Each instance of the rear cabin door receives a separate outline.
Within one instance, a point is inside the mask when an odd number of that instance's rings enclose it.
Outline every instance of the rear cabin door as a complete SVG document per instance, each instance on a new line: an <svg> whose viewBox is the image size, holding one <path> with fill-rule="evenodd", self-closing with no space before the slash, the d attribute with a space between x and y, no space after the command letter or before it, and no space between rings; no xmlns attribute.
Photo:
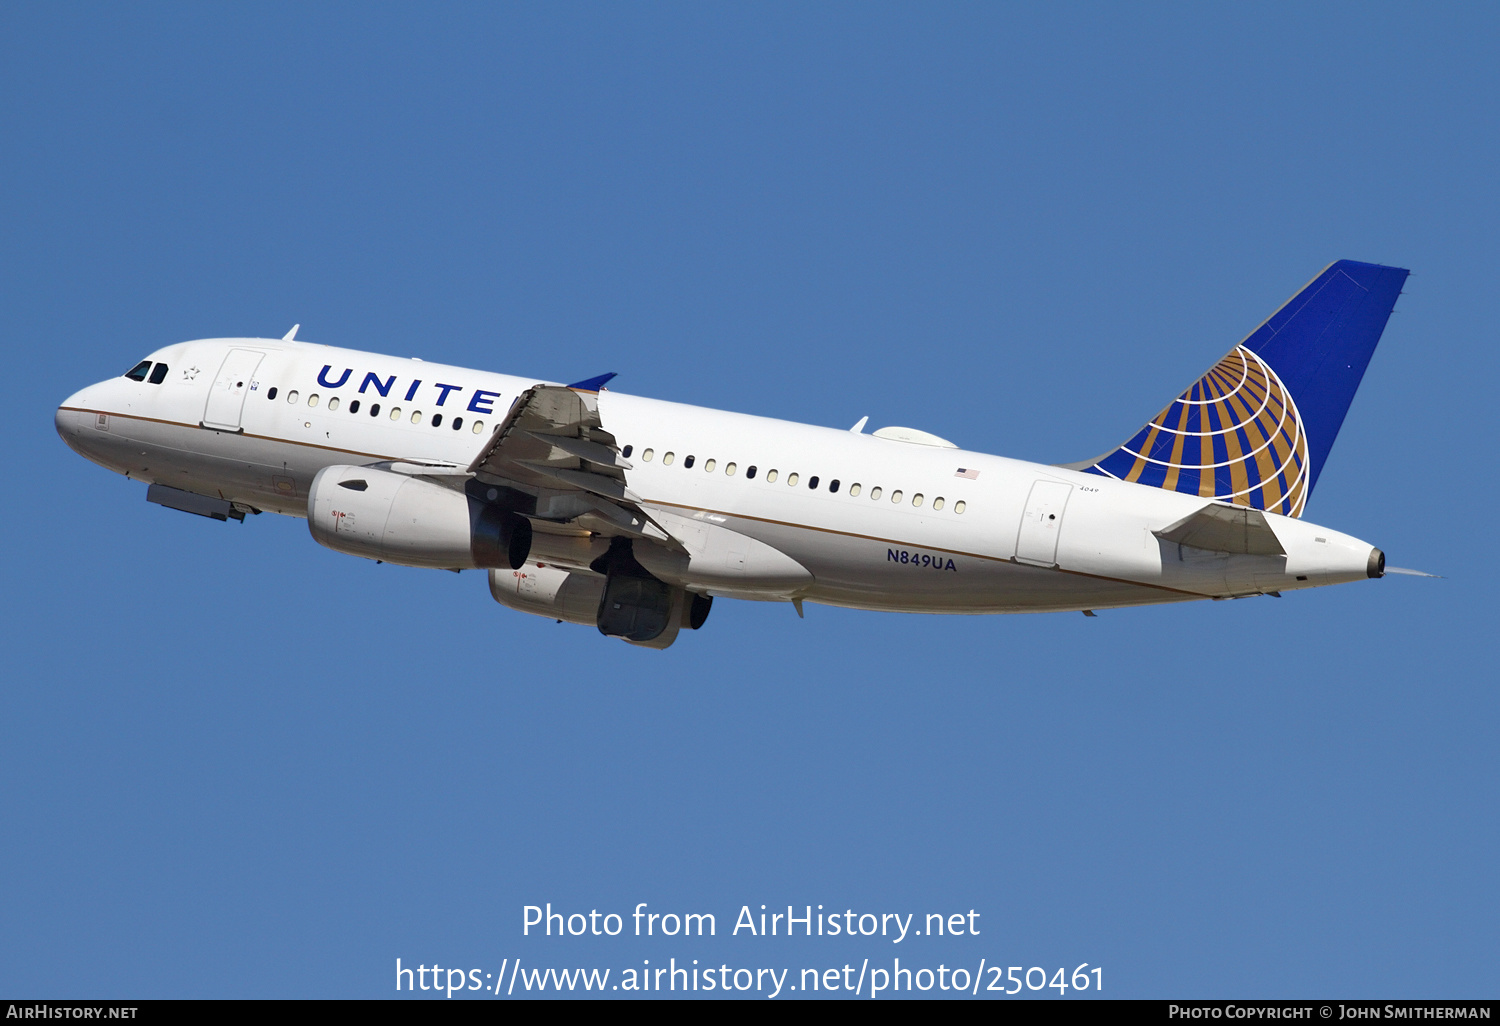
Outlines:
<svg viewBox="0 0 1500 1026"><path fill-rule="evenodd" d="M1017 537L1016 552L1017 561L1036 565L1055 566L1058 543L1065 507L1073 486L1065 483L1052 481L1036 481L1030 492Z"/></svg>
<svg viewBox="0 0 1500 1026"><path fill-rule="evenodd" d="M234 348L226 357L211 387L202 422L203 426L223 430L240 431L243 405L254 373L264 356L262 352Z"/></svg>

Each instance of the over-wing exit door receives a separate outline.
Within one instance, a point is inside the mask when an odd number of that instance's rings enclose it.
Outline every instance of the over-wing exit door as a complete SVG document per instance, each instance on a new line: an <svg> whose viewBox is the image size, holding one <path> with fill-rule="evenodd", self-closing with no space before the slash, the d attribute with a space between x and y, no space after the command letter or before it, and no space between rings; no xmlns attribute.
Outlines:
<svg viewBox="0 0 1500 1026"><path fill-rule="evenodd" d="M1016 559L1021 562L1055 567L1057 548L1065 507L1073 486L1065 483L1052 481L1036 481L1032 487L1022 519L1016 545Z"/></svg>
<svg viewBox="0 0 1500 1026"><path fill-rule="evenodd" d="M205 427L236 431L240 430L242 409L253 374L264 356L262 352L234 348L226 357L211 387L202 422Z"/></svg>

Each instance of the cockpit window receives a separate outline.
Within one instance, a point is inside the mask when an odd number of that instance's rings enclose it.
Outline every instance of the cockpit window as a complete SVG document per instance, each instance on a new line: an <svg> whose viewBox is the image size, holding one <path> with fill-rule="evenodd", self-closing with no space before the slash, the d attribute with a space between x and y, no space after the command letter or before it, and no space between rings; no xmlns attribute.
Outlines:
<svg viewBox="0 0 1500 1026"><path fill-rule="evenodd" d="M124 375L127 378L136 381L144 381L153 361L147 360L143 360Z"/></svg>
<svg viewBox="0 0 1500 1026"><path fill-rule="evenodd" d="M169 369L168 365L164 363L157 363L151 372L149 380L152 385L159 385L164 381L168 373Z"/></svg>

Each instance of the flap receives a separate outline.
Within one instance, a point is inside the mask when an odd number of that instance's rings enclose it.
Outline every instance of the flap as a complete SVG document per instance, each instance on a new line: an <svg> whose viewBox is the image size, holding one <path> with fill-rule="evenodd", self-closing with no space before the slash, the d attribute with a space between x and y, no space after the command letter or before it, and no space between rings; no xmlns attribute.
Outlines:
<svg viewBox="0 0 1500 1026"><path fill-rule="evenodd" d="M584 479L570 485L601 494L623 495L624 478L614 437L603 430L597 411L597 397L556 386L536 386L526 391L515 401L505 420L468 469L485 483L519 483L542 487L558 487L559 471L568 471ZM599 479L592 489L584 482L591 478Z"/></svg>
<svg viewBox="0 0 1500 1026"><path fill-rule="evenodd" d="M640 507L638 499L626 486L625 471L631 467L620 455L615 437L602 427L596 394L559 386L538 385L523 393L468 470L482 483L503 485L537 495L564 496L564 502L550 502L534 515L563 523L588 518L584 526L606 535L623 534L668 541L669 535Z"/></svg>
<svg viewBox="0 0 1500 1026"><path fill-rule="evenodd" d="M1285 550L1262 511L1245 507L1211 504L1164 529L1153 532L1160 539L1201 549L1226 553L1270 556L1285 555Z"/></svg>

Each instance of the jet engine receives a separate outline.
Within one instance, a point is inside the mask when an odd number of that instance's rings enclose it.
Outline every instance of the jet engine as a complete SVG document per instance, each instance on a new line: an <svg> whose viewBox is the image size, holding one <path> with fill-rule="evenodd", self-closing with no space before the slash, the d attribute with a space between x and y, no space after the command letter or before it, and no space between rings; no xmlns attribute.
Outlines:
<svg viewBox="0 0 1500 1026"><path fill-rule="evenodd" d="M497 602L520 611L577 624L595 625L606 582L605 578L584 572L574 572L538 563L531 563L515 569L492 569L489 574L490 593Z"/></svg>
<svg viewBox="0 0 1500 1026"><path fill-rule="evenodd" d="M572 571L534 562L514 570L492 569L488 579L493 599L513 609L572 623L594 625L603 633L643 647L665 648L672 644L681 628L698 629L706 619L713 599L649 578L627 574L600 575L592 572Z"/></svg>
<svg viewBox="0 0 1500 1026"><path fill-rule="evenodd" d="M337 551L408 566L432 568L520 568L530 552L532 531L529 519L427 479L377 468L337 465L321 469L311 485L308 502L308 524L315 541Z"/></svg>

